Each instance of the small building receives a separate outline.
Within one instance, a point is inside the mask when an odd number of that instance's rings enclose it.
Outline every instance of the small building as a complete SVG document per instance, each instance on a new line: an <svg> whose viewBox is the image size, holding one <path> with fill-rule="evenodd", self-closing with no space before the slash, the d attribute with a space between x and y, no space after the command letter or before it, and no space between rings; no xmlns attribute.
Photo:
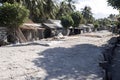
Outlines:
<svg viewBox="0 0 120 80"><path fill-rule="evenodd" d="M44 38L44 28L42 28L41 24L33 23L24 23L20 28L27 41L39 40Z"/></svg>
<svg viewBox="0 0 120 80"><path fill-rule="evenodd" d="M61 21L59 20L54 20L50 19L48 20L44 23L41 25L45 28L44 33L45 38L53 37L57 35L58 35L58 34L63 32L63 28L61 24Z"/></svg>
<svg viewBox="0 0 120 80"><path fill-rule="evenodd" d="M84 24L80 24L79 26L74 28L72 27L70 27L70 35L74 35L84 33L88 32L89 28L89 26L87 26ZM74 30L73 31L73 29L74 29Z"/></svg>
<svg viewBox="0 0 120 80"><path fill-rule="evenodd" d="M83 33L87 32L88 28L89 27L83 24L80 24L78 28L79 29L79 33Z"/></svg>
<svg viewBox="0 0 120 80"><path fill-rule="evenodd" d="M2 45L2 42L15 43L21 43L29 41L39 40L44 38L44 29L41 24L33 23L24 23L24 24L15 30L15 36L17 37L13 38L13 37L14 36L9 33L7 28L5 27L0 27L0 45Z"/></svg>
<svg viewBox="0 0 120 80"><path fill-rule="evenodd" d="M80 24L79 27L77 27L80 31L78 32L83 33L90 32L94 31L94 25L93 24L89 24L85 25L86 24Z"/></svg>
<svg viewBox="0 0 120 80"><path fill-rule="evenodd" d="M85 26L88 26L88 31L86 32L90 32L94 31L94 25L92 24L88 24Z"/></svg>

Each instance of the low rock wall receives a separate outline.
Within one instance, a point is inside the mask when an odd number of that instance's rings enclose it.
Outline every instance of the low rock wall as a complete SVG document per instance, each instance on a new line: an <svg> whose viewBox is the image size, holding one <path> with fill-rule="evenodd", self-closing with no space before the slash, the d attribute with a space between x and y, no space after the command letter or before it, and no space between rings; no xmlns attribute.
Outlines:
<svg viewBox="0 0 120 80"><path fill-rule="evenodd" d="M109 43L105 46L105 50L103 52L104 61L101 61L99 64L100 67L102 67L104 76L103 79L104 80L112 80L111 70L111 66L114 55L115 48L117 47L118 39L117 37L115 37L111 38L108 42Z"/></svg>

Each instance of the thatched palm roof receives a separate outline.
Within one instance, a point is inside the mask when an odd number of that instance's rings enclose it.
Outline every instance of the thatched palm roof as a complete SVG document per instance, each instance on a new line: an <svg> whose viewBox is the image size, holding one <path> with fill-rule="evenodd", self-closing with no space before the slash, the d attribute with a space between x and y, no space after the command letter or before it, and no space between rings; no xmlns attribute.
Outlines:
<svg viewBox="0 0 120 80"><path fill-rule="evenodd" d="M24 29L28 29L32 30L37 29L45 29L43 28L42 28L41 24L31 23L24 23L20 28Z"/></svg>

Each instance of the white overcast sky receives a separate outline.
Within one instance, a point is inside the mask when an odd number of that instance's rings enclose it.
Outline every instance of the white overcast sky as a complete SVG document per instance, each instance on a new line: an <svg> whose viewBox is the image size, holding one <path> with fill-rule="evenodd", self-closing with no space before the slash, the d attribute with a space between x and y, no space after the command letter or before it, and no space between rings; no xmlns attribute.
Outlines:
<svg viewBox="0 0 120 80"><path fill-rule="evenodd" d="M108 0L74 0L77 2L75 3L77 10L80 10L81 12L81 8L84 8L86 6L90 6L92 9L93 16L96 18L101 18L108 17L109 14L118 14L119 12L115 9L114 9L110 6L108 6L107 1Z"/></svg>

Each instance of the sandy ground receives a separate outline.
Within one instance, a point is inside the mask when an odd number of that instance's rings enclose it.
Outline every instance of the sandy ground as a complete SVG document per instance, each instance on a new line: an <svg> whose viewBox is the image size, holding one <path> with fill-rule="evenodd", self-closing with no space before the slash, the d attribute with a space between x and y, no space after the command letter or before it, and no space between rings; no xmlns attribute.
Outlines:
<svg viewBox="0 0 120 80"><path fill-rule="evenodd" d="M102 32L93 33L89 33L76 36L68 37L65 38L65 39L58 41L48 41L42 40L44 41L38 41L27 44L21 45L11 45L3 47L0 47L0 80L102 80L102 71L98 64L98 63L101 59L102 49L101 50L102 45L107 43L107 42L111 37L111 33L110 33L106 31L102 31Z"/></svg>

